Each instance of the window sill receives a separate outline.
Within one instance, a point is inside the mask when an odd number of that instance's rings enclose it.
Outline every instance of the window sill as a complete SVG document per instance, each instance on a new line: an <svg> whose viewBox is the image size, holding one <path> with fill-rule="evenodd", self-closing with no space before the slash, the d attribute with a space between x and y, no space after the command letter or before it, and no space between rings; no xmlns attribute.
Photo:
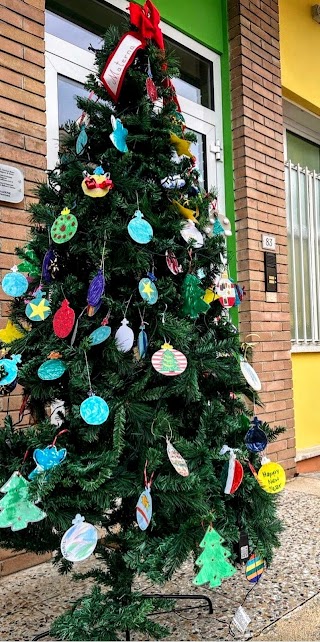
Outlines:
<svg viewBox="0 0 320 642"><path fill-rule="evenodd" d="M320 354L320 343L313 343L312 342L305 344L306 343L296 344L292 344L291 351L291 353L315 353L319 352Z"/></svg>
<svg viewBox="0 0 320 642"><path fill-rule="evenodd" d="M296 455L296 459L295 457L296 462L302 461L308 459L315 457L320 456L320 445L305 449L297 450Z"/></svg>

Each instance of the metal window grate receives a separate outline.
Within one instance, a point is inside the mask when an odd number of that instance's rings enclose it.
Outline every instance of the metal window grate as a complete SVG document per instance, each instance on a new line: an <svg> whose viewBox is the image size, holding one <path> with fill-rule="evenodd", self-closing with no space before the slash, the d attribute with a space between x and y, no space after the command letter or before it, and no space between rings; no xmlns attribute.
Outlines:
<svg viewBox="0 0 320 642"><path fill-rule="evenodd" d="M289 271L291 315L291 331L293 344L303 346L309 345L320 346L320 174L289 161L285 164L287 217L288 231Z"/></svg>

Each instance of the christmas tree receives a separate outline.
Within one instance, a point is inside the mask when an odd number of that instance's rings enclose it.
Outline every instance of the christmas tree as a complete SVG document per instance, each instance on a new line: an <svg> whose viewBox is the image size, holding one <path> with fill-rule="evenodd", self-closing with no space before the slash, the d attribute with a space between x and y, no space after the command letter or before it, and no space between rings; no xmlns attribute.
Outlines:
<svg viewBox="0 0 320 642"><path fill-rule="evenodd" d="M46 517L45 513L31 502L28 497L29 484L19 473L14 472L6 483L2 487L0 491L7 494L0 500L0 528L6 528L11 527L12 531L18 531L26 528L29 522L38 522Z"/></svg>
<svg viewBox="0 0 320 642"><path fill-rule="evenodd" d="M196 585L202 585L208 583L212 589L213 588L221 585L221 580L232 576L236 573L236 569L231 565L227 558L232 554L222 546L223 539L219 535L212 527L209 527L203 539L200 544L200 548L204 549L200 556L196 559L196 564L201 567L193 582Z"/></svg>
<svg viewBox="0 0 320 642"><path fill-rule="evenodd" d="M230 548L238 542L239 532L245 529L254 548L269 562L280 531L274 497L264 492L248 469L236 496L226 496L220 477L226 459L219 454L223 443L238 449L237 458L248 459L244 438L248 428L240 422L246 408L243 395L253 398L239 367L240 342L219 301L214 300L206 313L193 320L183 310L182 286L186 273L201 275L203 290L211 288L221 270L220 257L224 250L224 237L204 234L214 190L203 192L190 148L194 135L186 130L170 79L179 75L174 53L165 54L160 29L146 30L134 59L124 72L123 83L113 100L99 79L110 56L123 36L113 27L107 32L102 49L96 52L97 74L88 77L87 88L99 100L79 99L78 104L86 116L82 122L67 125L58 168L48 174L48 183L39 186L39 203L31 205L32 235L28 247L18 253L32 277L27 294L14 300L10 319L25 335L9 344L13 353L21 352L23 359L18 375L33 423L21 431L8 416L0 433L1 479L18 468L26 449L44 448L52 442L57 430L50 420L50 404L57 399L65 406L60 415L61 427L67 431L59 440L68 449L65 462L50 469L50 475L39 474L31 484L31 498L40 499L48 518L17 533L1 528L0 545L40 552L59 550L62 537L78 512L90 523L106 529L95 550L104 564L87 573L97 582L91 593L58 619L52 630L54 635L70 640L118 639L126 629L151 637L162 637L164 630L147 617L160 603L146 598L132 587L135 579L142 572L154 583L164 583L194 551L197 555L203 523L210 524L213 513L216 527ZM145 485L144 474L146 460L148 479L154 474L152 488L153 517L143 533L136 524L136 504ZM174 445L186 461L190 474L184 478L175 471L163 446L170 425ZM67 298L76 320L72 331L66 322L61 338L55 333L54 314L59 310L60 329L62 302ZM139 282L155 270L158 299L153 305L143 300L139 292ZM146 15L140 5L130 5L132 23L123 29L137 32ZM153 367L151 359L167 343L176 351L163 356L167 373ZM136 343L141 326L148 335L144 359L137 359ZM182 217L173 200L199 214L195 223ZM279 431L264 427L269 440L275 439ZM60 558L61 570L70 571L72 564ZM32 470L31 457L24 462L26 477ZM166 377L184 359L179 371ZM258 465L257 455L249 454L253 464ZM59 367L47 358L55 354ZM194 249L202 241L201 253Z"/></svg>

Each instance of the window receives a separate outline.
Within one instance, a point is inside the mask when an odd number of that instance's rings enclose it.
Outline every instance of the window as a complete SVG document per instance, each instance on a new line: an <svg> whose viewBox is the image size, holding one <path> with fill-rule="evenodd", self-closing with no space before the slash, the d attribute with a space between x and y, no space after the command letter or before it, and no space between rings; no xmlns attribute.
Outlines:
<svg viewBox="0 0 320 642"><path fill-rule="evenodd" d="M77 0L49 0L46 16L46 71L47 107L48 168L53 168L57 162L59 146L63 138L63 127L67 121L76 119L80 114L76 104L76 95L88 95L83 86L87 76L94 68L94 54L88 47L99 47L103 33L109 25L123 23L128 3L124 0L109 0L105 2L90 0L93 9L88 13ZM167 25L162 26L167 46L174 49L181 65L181 78L174 80L179 100L186 122L187 128L195 132L197 139L192 150L197 159L203 185L207 188L218 187L220 210L224 211L224 183L222 150L218 161L215 153L217 140L222 142L222 125L220 59L218 55Z"/></svg>

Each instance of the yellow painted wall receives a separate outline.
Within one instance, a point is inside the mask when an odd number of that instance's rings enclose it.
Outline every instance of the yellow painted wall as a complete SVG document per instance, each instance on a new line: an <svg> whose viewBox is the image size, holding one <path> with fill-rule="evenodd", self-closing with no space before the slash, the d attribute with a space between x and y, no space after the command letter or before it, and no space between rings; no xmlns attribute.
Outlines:
<svg viewBox="0 0 320 642"><path fill-rule="evenodd" d="M320 78L319 71L320 49L320 25L313 20L311 14L311 6L320 2L318 0L279 0L280 22L280 37L281 73L284 96L290 99L313 112L320 115Z"/></svg>
<svg viewBox="0 0 320 642"><path fill-rule="evenodd" d="M294 410L295 414L296 442L296 448L299 450L310 448L320 445L320 353L292 353Z"/></svg>

